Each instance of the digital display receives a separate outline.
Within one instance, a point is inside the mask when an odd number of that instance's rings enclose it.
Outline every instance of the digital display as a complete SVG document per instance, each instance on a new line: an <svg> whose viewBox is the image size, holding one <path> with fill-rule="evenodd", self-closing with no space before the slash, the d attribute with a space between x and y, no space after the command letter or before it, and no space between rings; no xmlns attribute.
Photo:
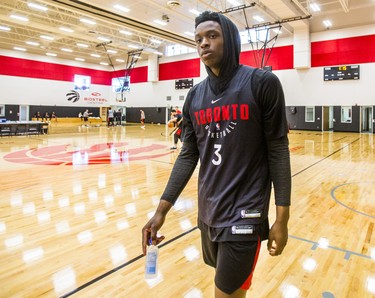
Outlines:
<svg viewBox="0 0 375 298"><path fill-rule="evenodd" d="M193 79L183 79L179 80L176 80L175 83L175 88L176 90L181 89L191 89L189 88L193 87Z"/></svg>
<svg viewBox="0 0 375 298"><path fill-rule="evenodd" d="M337 80L348 80L353 79L358 80L360 77L360 66L358 65L342 65L344 66L325 67L324 70L324 81Z"/></svg>

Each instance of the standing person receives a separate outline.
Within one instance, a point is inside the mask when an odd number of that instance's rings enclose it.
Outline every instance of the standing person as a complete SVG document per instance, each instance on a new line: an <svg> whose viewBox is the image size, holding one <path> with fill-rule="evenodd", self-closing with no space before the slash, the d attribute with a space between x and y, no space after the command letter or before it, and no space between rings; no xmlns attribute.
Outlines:
<svg viewBox="0 0 375 298"><path fill-rule="evenodd" d="M142 248L145 255L149 239L157 246L165 237L156 235L165 221L167 214L188 182L199 160L200 164L198 184L198 226L201 231L202 250L205 263L215 268L215 297L244 297L251 284L251 279L260 248L261 241L268 239L267 246L270 256L277 256L281 254L287 242L291 183L290 158L289 156L284 94L279 80L273 73L238 64L241 44L238 29L226 16L213 12L204 12L195 19L195 38L198 53L206 68L209 77L189 90L183 109L183 147L175 163L170 177L155 213L142 229ZM270 229L268 217L272 183L274 188L276 209L276 219Z"/></svg>
<svg viewBox="0 0 375 298"><path fill-rule="evenodd" d="M107 118L107 124L108 128L110 126L114 126L114 112L111 108L110 106L108 109L107 116L108 120Z"/></svg>
<svg viewBox="0 0 375 298"><path fill-rule="evenodd" d="M173 137L174 139L174 145L169 149L173 150L177 149L178 140L180 139L181 142L182 124L182 120L183 118L181 113L176 113L178 112L174 109L172 109L171 112L171 118L168 122L168 124L173 123L175 128L174 131Z"/></svg>
<svg viewBox="0 0 375 298"><path fill-rule="evenodd" d="M182 112L177 105L175 108L177 114L182 114Z"/></svg>
<svg viewBox="0 0 375 298"><path fill-rule="evenodd" d="M90 113L88 109L86 109L83 114L83 116L82 114L84 121L84 125L82 125L87 127L88 126L87 122L88 123L89 116L93 113Z"/></svg>
<svg viewBox="0 0 375 298"><path fill-rule="evenodd" d="M142 124L141 128L145 128L145 114L143 110L140 110L140 116L141 126Z"/></svg>

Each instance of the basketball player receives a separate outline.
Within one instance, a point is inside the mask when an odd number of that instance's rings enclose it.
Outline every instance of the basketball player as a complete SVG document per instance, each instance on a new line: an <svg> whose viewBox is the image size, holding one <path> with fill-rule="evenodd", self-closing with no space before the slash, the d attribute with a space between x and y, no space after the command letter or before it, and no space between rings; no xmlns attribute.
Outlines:
<svg viewBox="0 0 375 298"><path fill-rule="evenodd" d="M169 211L192 175L199 159L200 163L198 186L198 225L201 231L203 258L206 263L215 268L215 297L245 297L250 285L262 240L268 239L267 247L271 257L280 255L287 243L291 182L290 160L289 156L284 94L278 78L272 73L239 64L240 44L239 32L236 27L226 16L213 12L205 12L196 18L195 38L198 53L207 70L208 77L189 91L183 109L183 146L174 166L167 185L154 215L142 229L142 248L145 255L147 243L150 238L155 246L166 237L157 236L157 232L162 226ZM269 229L268 215L272 183L274 188L276 209L276 220Z"/></svg>
<svg viewBox="0 0 375 298"><path fill-rule="evenodd" d="M171 118L168 122L168 124L173 123L175 127L175 131L173 135L174 143L174 145L169 149L173 150L177 149L178 140L180 139L181 141L182 126L182 122L183 116L182 118L182 113L178 113L177 110L173 109L171 111Z"/></svg>

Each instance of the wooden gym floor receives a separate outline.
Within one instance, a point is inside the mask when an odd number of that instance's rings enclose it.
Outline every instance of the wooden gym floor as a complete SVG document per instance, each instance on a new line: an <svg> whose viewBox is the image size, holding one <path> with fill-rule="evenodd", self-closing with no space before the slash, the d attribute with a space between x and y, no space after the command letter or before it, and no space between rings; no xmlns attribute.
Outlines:
<svg viewBox="0 0 375 298"><path fill-rule="evenodd" d="M201 255L199 231L196 227L196 200L197 170L169 215L161 232L166 236L159 257L159 277L153 280L144 280L144 258L141 254L141 229L155 209L168 178L178 151L171 151L172 140L165 125L147 125L144 130L137 124L111 128L51 123L49 135L2 137L0 143L1 188L0 193L0 297L181 297L188 298L213 297L213 269L204 265ZM288 245L281 257L269 257L264 241L248 297L284 297L288 298L303 297L341 298L346 297L375 297L375 142L372 134L291 131L289 135L292 167L292 202ZM271 223L274 218L274 205L270 210Z"/></svg>

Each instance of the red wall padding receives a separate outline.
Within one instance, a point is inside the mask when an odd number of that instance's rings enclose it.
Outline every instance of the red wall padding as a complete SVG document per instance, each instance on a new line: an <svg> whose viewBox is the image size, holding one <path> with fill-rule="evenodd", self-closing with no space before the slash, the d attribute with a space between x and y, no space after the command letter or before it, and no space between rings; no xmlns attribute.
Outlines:
<svg viewBox="0 0 375 298"><path fill-rule="evenodd" d="M159 81L168 80L172 80L176 79L189 78L200 77L200 61L199 57L194 59L186 60L159 64Z"/></svg>
<svg viewBox="0 0 375 298"><path fill-rule="evenodd" d="M0 54L0 74L3 75L16 76L34 78L73 82L75 74L91 76L91 84L111 85L111 77L109 72L85 68L70 66L59 64L43 62L25 59L2 56Z"/></svg>
<svg viewBox="0 0 375 298"><path fill-rule="evenodd" d="M355 64L375 62L375 35L369 35L367 36L353 37L334 40L316 42L312 42L311 47L311 63L312 67L325 66L349 64Z"/></svg>
<svg viewBox="0 0 375 298"><path fill-rule="evenodd" d="M274 47L272 50L270 57L265 65L272 66L272 70L293 69L293 45L288 45L290 46ZM241 52L240 59L240 63L246 65L255 67L259 67L262 57L258 55L259 64L255 62L254 51L248 51L244 52ZM265 60L268 56L269 50L266 50Z"/></svg>

